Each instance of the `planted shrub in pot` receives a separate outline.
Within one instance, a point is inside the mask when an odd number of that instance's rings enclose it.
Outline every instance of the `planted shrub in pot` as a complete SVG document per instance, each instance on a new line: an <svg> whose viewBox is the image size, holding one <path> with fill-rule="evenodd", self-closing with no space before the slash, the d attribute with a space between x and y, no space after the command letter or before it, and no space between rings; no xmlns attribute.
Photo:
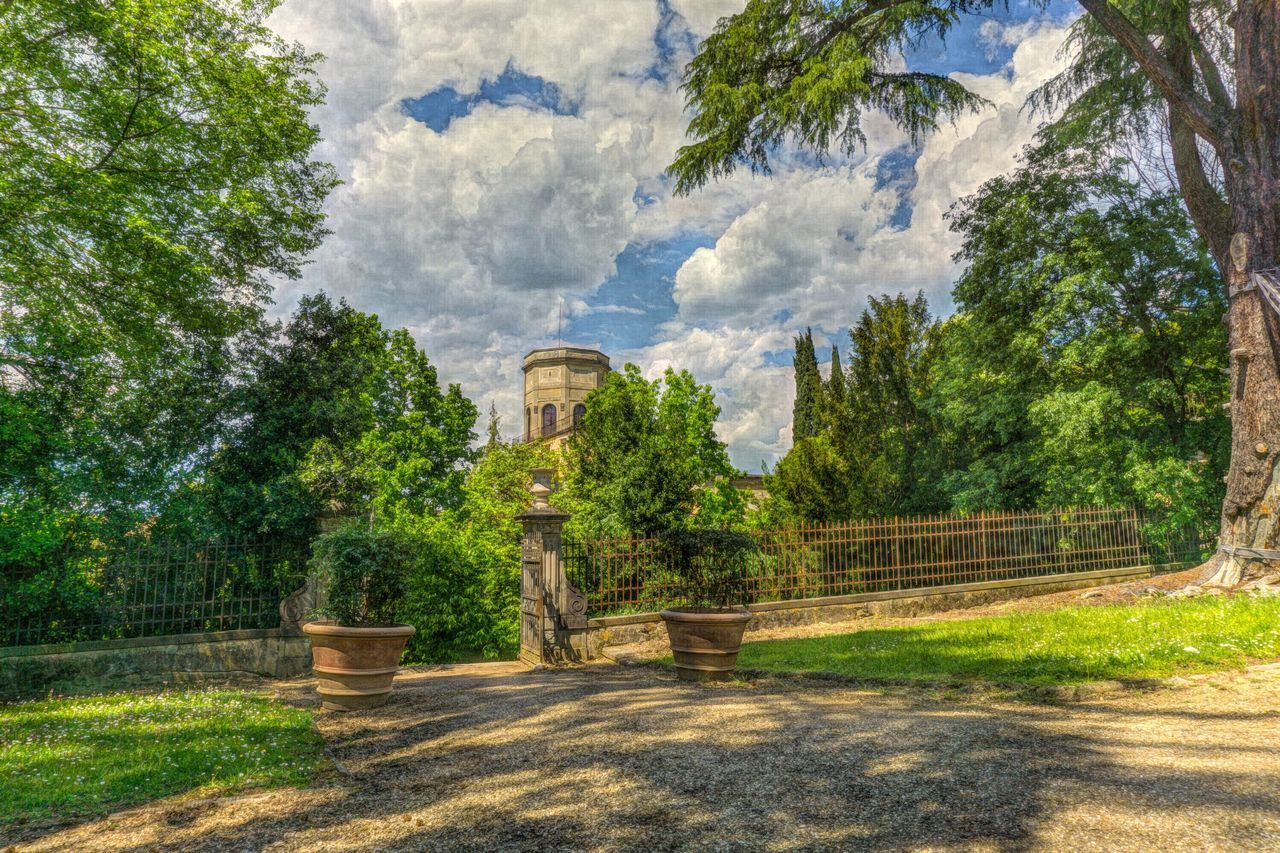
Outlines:
<svg viewBox="0 0 1280 853"><path fill-rule="evenodd" d="M750 599L749 560L759 547L755 539L747 534L723 530L689 530L668 533L660 538L660 551L677 579L678 591L686 606L667 609L660 613L666 627L678 676L683 680L696 681L728 680L734 672L742 637L752 614L743 607Z"/></svg>
<svg viewBox="0 0 1280 853"><path fill-rule="evenodd" d="M324 621L310 622L302 627L311 640L314 670L323 707L334 710L352 710L379 707L387 702L403 649L415 630L412 626L395 623L396 610L405 593L407 575L413 556L410 544L400 535L349 526L319 537L313 546L312 569L320 576L326 592L319 612Z"/></svg>

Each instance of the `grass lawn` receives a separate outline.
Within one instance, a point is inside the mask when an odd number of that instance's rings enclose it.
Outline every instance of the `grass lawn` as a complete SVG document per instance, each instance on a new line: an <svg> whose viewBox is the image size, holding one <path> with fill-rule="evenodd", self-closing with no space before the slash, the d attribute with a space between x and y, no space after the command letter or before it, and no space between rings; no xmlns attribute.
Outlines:
<svg viewBox="0 0 1280 853"><path fill-rule="evenodd" d="M977 619L939 621L906 627L865 630L845 635L745 643L739 658L739 668L776 671L823 671L872 680L914 680L1046 685L1135 677L1164 677L1182 673L1241 667L1251 661L1280 658L1280 598L1207 597L1156 601L1137 605L1081 607Z"/></svg>
<svg viewBox="0 0 1280 853"><path fill-rule="evenodd" d="M52 817L91 816L181 792L222 793L235 789L307 783L323 755L320 737L311 730L311 711L292 708L259 695L231 690L193 690L148 694L121 694L27 702L0 706L0 825Z"/></svg>

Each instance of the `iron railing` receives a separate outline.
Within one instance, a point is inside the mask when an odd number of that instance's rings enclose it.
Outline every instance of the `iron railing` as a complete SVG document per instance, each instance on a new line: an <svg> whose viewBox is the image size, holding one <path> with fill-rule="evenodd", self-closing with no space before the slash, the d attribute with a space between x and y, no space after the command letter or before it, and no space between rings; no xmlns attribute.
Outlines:
<svg viewBox="0 0 1280 853"><path fill-rule="evenodd" d="M233 539L196 542L155 541L139 539L116 545L69 549L50 565L10 574L3 579L5 608L0 613L0 644L6 646L116 639L279 626L279 601L304 583L309 549L305 543Z"/></svg>
<svg viewBox="0 0 1280 853"><path fill-rule="evenodd" d="M1092 508L883 518L822 525L804 525L754 533L760 550L748 560L748 595L753 602L779 601L1015 579L1152 565L1176 564L1203 559L1210 547L1195 526L1175 527L1154 514L1137 508ZM662 552L659 538L641 538L563 542L563 561L568 577L587 597L590 616L652 611L683 604L679 580Z"/></svg>

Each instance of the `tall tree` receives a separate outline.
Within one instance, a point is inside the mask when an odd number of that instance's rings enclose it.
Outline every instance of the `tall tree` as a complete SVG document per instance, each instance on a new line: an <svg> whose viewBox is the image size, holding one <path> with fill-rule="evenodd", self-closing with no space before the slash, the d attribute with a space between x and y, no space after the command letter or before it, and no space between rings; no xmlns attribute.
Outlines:
<svg viewBox="0 0 1280 853"><path fill-rule="evenodd" d="M892 515L931 511L942 508L945 500L940 485L945 462L933 419L926 405L932 385L932 371L938 350L937 329L922 293L910 300L901 295L870 298L868 307L850 330L849 368L842 371L838 351L833 348L833 370L826 384L818 434L800 438L776 467L768 487L793 511L807 520L823 521L875 515Z"/></svg>
<svg viewBox="0 0 1280 853"><path fill-rule="evenodd" d="M696 525L716 524L741 503L729 479L736 475L724 444L713 431L719 411L710 386L702 385L687 371L676 372L669 367L660 381L647 382L634 364L627 364L622 371L614 371L586 399L586 413L568 445L568 501L578 501L573 508L576 522L595 533L649 534Z"/></svg>
<svg viewBox="0 0 1280 853"><path fill-rule="evenodd" d="M843 416L847 409L846 379L840 356L838 347L833 344L831 354L831 362L828 378L823 387L824 424L837 431L842 428Z"/></svg>
<svg viewBox="0 0 1280 853"><path fill-rule="evenodd" d="M1006 508L1087 503L1140 504L1165 511L1175 523L1213 524L1222 495L1230 426L1220 406L1226 400L1224 303L1212 262L1176 197L1172 193L1145 194L1117 166L1103 167L1093 157L1069 155L1052 145L1032 152L1023 169L991 181L952 209L952 227L964 237L959 257L967 266L952 292L960 312L948 322L931 403L957 453L957 467L945 479L953 504L962 508Z"/></svg>
<svg viewBox="0 0 1280 853"><path fill-rule="evenodd" d="M94 330L114 347L145 346L154 350L176 334L221 338L254 322L272 276L297 276L303 258L323 237L321 202L337 181L330 166L308 159L319 135L307 113L324 95L313 71L318 58L282 41L263 24L275 1L153 0L27 0L4 4L0 31L0 300L24 312L50 311L82 331ZM23 357L8 355L5 363L21 371Z"/></svg>
<svg viewBox="0 0 1280 853"><path fill-rule="evenodd" d="M1258 280L1280 266L1280 55L1280 4L1272 0L1079 0L1088 14L1073 25L1074 58L1070 69L1042 93L1042 102L1067 105L1059 130L1078 133L1085 124L1107 141L1142 132L1155 114L1165 126L1179 190L1198 231L1217 261L1230 302L1232 450L1219 536L1226 553L1217 581L1232 582L1274 560L1280 531L1269 519L1280 497L1280 316L1265 299ZM788 138L821 153L834 147L851 153L866 142L860 121L866 109L883 111L915 140L939 123L985 104L958 80L895 66L900 50L927 35L944 36L960 14L989 10L997 0L844 0L825 4L802 0L750 0L742 13L723 19L686 69L685 90L695 116L688 127L694 141L680 150L672 167L678 192L688 192L742 164L767 172L770 152Z"/></svg>
<svg viewBox="0 0 1280 853"><path fill-rule="evenodd" d="M478 411L455 384L442 391L434 368L406 330L385 331L377 318L320 295L304 297L287 325L273 327L251 355L250 374L236 395L237 422L211 466L208 487L210 505L223 525L239 532L305 537L313 531L315 515L327 509L360 514L374 509L382 516L429 513L458 503Z"/></svg>
<svg viewBox="0 0 1280 853"><path fill-rule="evenodd" d="M931 389L938 346L937 324L931 316L923 292L909 300L905 295L870 297L868 307L851 329L847 390L850 428L832 438L843 456L864 472L854 506L864 508L868 514L900 514L933 511L942 507L938 475L946 468L936 438L936 430L925 403Z"/></svg>
<svg viewBox="0 0 1280 853"><path fill-rule="evenodd" d="M811 329L806 329L805 333L795 337L794 376L796 394L793 406L793 440L799 440L817 435L820 430L822 402L822 380L818 367Z"/></svg>
<svg viewBox="0 0 1280 853"><path fill-rule="evenodd" d="M273 277L296 275L305 255L323 238L321 202L336 182L332 168L309 159L319 134L307 114L324 94L313 73L317 58L281 41L263 23L275 2L199 0L27 0L0 3L0 586L16 578L22 603L56 622L64 601L94 605L97 582L67 558L71 545L110 541L177 520L175 505L192 496L222 428L233 337L256 326ZM12 613L17 601L0 588L0 608Z"/></svg>

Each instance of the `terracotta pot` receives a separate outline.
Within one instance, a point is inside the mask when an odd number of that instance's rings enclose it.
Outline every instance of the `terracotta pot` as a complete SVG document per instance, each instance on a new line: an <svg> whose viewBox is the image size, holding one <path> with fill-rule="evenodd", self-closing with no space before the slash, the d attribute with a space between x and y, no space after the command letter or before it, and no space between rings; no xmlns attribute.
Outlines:
<svg viewBox="0 0 1280 853"><path fill-rule="evenodd" d="M303 631L310 637L318 692L326 709L345 711L378 707L386 703L392 689L392 681L399 667L399 661L407 641L415 632L415 628L408 625L392 625L368 627L344 627L331 622L313 622L303 625Z"/></svg>
<svg viewBox="0 0 1280 853"><path fill-rule="evenodd" d="M686 681L727 681L734 672L743 634L753 614L743 609L714 609L676 608L660 612L666 626L678 676Z"/></svg>

